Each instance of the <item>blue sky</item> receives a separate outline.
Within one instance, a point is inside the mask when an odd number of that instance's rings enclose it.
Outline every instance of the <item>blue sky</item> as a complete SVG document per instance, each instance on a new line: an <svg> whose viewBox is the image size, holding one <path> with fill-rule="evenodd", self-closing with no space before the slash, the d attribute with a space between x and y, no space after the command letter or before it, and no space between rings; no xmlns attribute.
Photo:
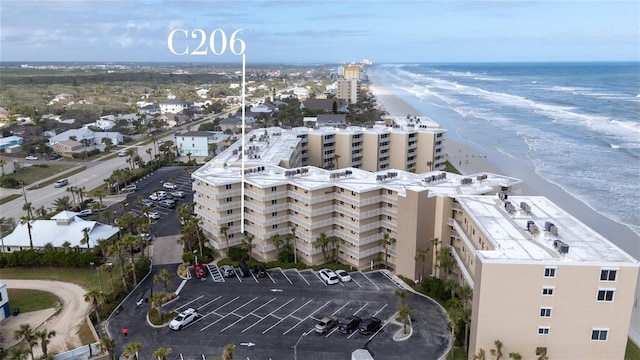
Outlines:
<svg viewBox="0 0 640 360"><path fill-rule="evenodd" d="M78 0L64 1L1 0L0 5L0 61L114 61L228 62L239 60L227 49L223 56L213 55L207 47L208 55L172 55L167 45L167 37L173 29L202 29L208 34L219 27L229 36L234 30L243 29L237 36L246 43L246 63L272 62L279 63L331 63L369 59L375 63L398 62L571 61L640 60L640 1L334 1L243 1L239 0L215 1ZM182 52L189 46L191 52L199 45L199 39L186 39L180 32L175 39L175 51Z"/></svg>

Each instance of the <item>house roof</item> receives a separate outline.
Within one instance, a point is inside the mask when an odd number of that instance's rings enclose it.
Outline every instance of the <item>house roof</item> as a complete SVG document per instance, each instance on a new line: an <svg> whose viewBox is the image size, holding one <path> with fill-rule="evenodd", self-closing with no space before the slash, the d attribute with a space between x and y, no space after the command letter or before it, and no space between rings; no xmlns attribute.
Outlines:
<svg viewBox="0 0 640 360"><path fill-rule="evenodd" d="M317 124L320 126L324 125L345 124L346 122L346 114L318 114L317 117Z"/></svg>
<svg viewBox="0 0 640 360"><path fill-rule="evenodd" d="M78 146L82 146L82 143L69 139L67 140L57 141L53 144L58 144L72 148Z"/></svg>
<svg viewBox="0 0 640 360"><path fill-rule="evenodd" d="M86 247L86 244L80 243L83 238L83 234L82 230L85 228L90 228L89 239L89 247L95 247L99 239L108 239L117 234L119 230L117 227L104 224L94 221L88 221L74 215L78 214L69 211L65 211L58 214L49 220L35 220L31 222L31 233L34 247L42 247L49 242L55 247L60 247L63 243L68 241L73 246ZM18 247L30 247L27 223L18 225L12 233L3 239L5 246Z"/></svg>

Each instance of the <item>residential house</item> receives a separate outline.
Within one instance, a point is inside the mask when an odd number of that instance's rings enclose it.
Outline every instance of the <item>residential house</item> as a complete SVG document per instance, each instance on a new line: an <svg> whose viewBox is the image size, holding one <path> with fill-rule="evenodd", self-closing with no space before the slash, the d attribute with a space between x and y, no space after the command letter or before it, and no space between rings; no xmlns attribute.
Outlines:
<svg viewBox="0 0 640 360"><path fill-rule="evenodd" d="M89 248L93 248L97 246L98 240L105 239L110 239L116 236L119 232L119 228L114 226L108 225L95 221L85 220L77 216L78 213L70 211L62 211L48 220L34 220L29 222L32 242L34 248L43 248L46 244L50 244L57 248L61 247L65 242L69 242L71 247L87 248L87 244L82 244L83 236L83 229L89 228ZM22 250L30 248L30 242L29 231L27 223L19 223L12 233L4 237L2 247L4 252L10 252Z"/></svg>
<svg viewBox="0 0 640 360"><path fill-rule="evenodd" d="M234 134L240 132L242 128L242 118L238 117L233 117L231 118L227 118L219 120L219 125L222 131L225 132L230 129ZM255 119L252 117L245 116L245 127L246 125L245 131L249 131L255 127Z"/></svg>
<svg viewBox="0 0 640 360"><path fill-rule="evenodd" d="M0 138L0 152L4 151L8 148L17 145L19 146L23 144L23 138L16 136L10 136L6 137Z"/></svg>
<svg viewBox="0 0 640 360"><path fill-rule="evenodd" d="M92 146L86 146L82 143L74 140L68 139L70 140L65 140L57 142L52 145L53 152L60 154L64 157L71 158L75 154L80 154L86 152L91 151L96 148Z"/></svg>
<svg viewBox="0 0 640 360"><path fill-rule="evenodd" d="M185 123L190 119L190 115L176 114L163 114L155 118L157 119L157 120L164 123L164 127L167 128L171 128Z"/></svg>
<svg viewBox="0 0 640 360"><path fill-rule="evenodd" d="M87 128L81 128L79 129L72 129L51 137L50 136L48 145L52 147L57 143L71 139L81 143L84 140L88 140L87 147L95 147L101 150L104 150L104 139L108 138L111 139L112 145L118 145L123 143L124 137L120 132L95 132Z"/></svg>
<svg viewBox="0 0 640 360"><path fill-rule="evenodd" d="M211 144L218 144L223 141L227 140L229 136L220 131L221 132L209 131L189 131L175 135L176 145L181 156L187 156L189 155L195 157L206 157L216 155L219 150L214 154L211 150Z"/></svg>
<svg viewBox="0 0 640 360"><path fill-rule="evenodd" d="M161 113L176 114L180 114L185 110L189 109L193 106L193 102L176 100L172 100L165 103L161 103L160 106Z"/></svg>
<svg viewBox="0 0 640 360"><path fill-rule="evenodd" d="M9 116L9 112L5 109L2 107L0 107L0 119L3 120L8 118Z"/></svg>
<svg viewBox="0 0 640 360"><path fill-rule="evenodd" d="M318 114L317 117L316 126L319 127L327 126L332 127L346 125L346 114Z"/></svg>
<svg viewBox="0 0 640 360"><path fill-rule="evenodd" d="M143 106L138 108L138 112L141 114L150 115L156 115L161 113L161 108L158 106L154 104L147 104Z"/></svg>

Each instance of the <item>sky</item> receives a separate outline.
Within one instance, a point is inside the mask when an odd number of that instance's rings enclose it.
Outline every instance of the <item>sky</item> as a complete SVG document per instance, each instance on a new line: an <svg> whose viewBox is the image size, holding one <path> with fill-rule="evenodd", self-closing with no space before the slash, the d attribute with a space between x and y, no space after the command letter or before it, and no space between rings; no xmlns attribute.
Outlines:
<svg viewBox="0 0 640 360"><path fill-rule="evenodd" d="M435 62L525 62L548 61L640 61L640 1L481 1L386 1L367 0L281 1L205 0L159 1L137 0L1 0L0 5L0 61L39 62L68 61L127 62L241 62L244 55L246 63L276 63L299 64L336 63L368 59L375 63ZM168 37L174 29L173 53L169 46ZM231 36L235 31L236 35L232 47ZM245 43L244 54L240 46L240 41Z"/></svg>

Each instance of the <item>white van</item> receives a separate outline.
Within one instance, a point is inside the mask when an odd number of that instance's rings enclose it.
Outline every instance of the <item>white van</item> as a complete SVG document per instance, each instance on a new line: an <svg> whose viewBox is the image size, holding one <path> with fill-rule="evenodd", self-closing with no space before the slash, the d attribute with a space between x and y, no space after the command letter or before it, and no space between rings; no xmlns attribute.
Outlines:
<svg viewBox="0 0 640 360"><path fill-rule="evenodd" d="M68 179L61 179L57 181L56 181L54 185L55 188L58 188L63 187L68 185Z"/></svg>

